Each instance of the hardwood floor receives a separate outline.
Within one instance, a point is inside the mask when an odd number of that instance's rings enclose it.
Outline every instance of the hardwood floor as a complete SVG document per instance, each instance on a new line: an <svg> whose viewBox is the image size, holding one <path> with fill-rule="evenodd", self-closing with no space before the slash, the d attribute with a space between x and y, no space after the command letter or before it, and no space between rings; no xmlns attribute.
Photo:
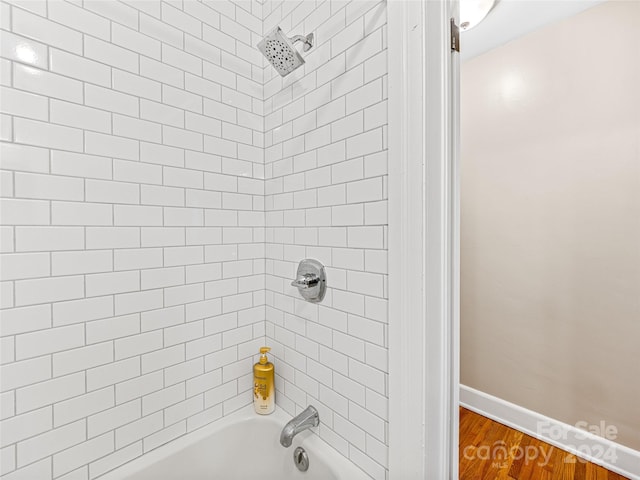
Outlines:
<svg viewBox="0 0 640 480"><path fill-rule="evenodd" d="M460 436L459 479L464 480L628 480L627 478L581 459L565 451L461 407L460 412Z"/></svg>

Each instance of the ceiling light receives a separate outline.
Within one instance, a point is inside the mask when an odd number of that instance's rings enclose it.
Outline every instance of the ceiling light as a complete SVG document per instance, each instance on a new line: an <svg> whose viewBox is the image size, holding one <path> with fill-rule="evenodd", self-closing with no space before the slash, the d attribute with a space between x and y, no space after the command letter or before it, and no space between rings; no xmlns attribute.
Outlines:
<svg viewBox="0 0 640 480"><path fill-rule="evenodd" d="M496 0L460 0L460 28L464 31L471 29L480 23L492 9L496 2Z"/></svg>

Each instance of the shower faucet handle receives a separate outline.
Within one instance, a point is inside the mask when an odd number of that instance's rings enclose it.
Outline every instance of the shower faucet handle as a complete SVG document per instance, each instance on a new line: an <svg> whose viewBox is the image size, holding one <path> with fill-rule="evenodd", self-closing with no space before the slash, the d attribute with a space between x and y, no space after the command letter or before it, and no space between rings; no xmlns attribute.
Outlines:
<svg viewBox="0 0 640 480"><path fill-rule="evenodd" d="M322 301L325 295L326 289L326 275L325 270L322 264L316 260L312 259L304 259L299 263L295 279L291 282L291 286L296 287L303 298L308 301L313 303L317 303Z"/></svg>
<svg viewBox="0 0 640 480"><path fill-rule="evenodd" d="M300 289L308 289L318 284L320 280L319 276L314 273L305 273L305 274L298 276L295 280L291 282L291 285L296 287Z"/></svg>

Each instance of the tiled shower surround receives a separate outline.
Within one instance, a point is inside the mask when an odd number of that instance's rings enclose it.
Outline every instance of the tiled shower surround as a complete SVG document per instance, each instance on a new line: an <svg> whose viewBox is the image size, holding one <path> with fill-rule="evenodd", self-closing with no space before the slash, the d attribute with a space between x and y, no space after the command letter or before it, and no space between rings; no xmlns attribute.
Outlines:
<svg viewBox="0 0 640 480"><path fill-rule="evenodd" d="M321 417L320 436L376 479L385 479L387 420L387 284L386 226L387 222L386 89L386 3L365 2L283 3L264 17L265 33L279 24L285 32L316 33L316 45L306 56L306 65L283 79L272 69L265 70L265 112L266 334L278 361L278 405L294 414L309 404L317 405ZM320 260L327 268L327 295L321 304L306 303L290 283L295 276L298 260L307 257Z"/></svg>
<svg viewBox="0 0 640 480"><path fill-rule="evenodd" d="M387 310L386 3L375 1L196 1L17 0L1 2L2 53L1 248L1 473L3 479L92 479L186 433L251 403L252 365L259 346L270 344L276 366L278 406L293 415L312 403L321 412L320 436L376 479L385 479L387 460ZM254 46L278 24L288 36L315 32L315 46L304 56L307 64L282 79ZM291 285L299 259L318 258L327 267L328 292L322 304L306 303Z"/></svg>

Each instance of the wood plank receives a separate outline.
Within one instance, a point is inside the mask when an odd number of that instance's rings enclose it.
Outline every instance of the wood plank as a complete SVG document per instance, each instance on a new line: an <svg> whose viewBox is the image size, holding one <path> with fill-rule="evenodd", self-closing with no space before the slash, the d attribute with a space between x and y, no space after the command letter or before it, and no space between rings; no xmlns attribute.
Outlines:
<svg viewBox="0 0 640 480"><path fill-rule="evenodd" d="M460 406L459 480L630 480L607 469L586 461L558 448L464 408Z"/></svg>

